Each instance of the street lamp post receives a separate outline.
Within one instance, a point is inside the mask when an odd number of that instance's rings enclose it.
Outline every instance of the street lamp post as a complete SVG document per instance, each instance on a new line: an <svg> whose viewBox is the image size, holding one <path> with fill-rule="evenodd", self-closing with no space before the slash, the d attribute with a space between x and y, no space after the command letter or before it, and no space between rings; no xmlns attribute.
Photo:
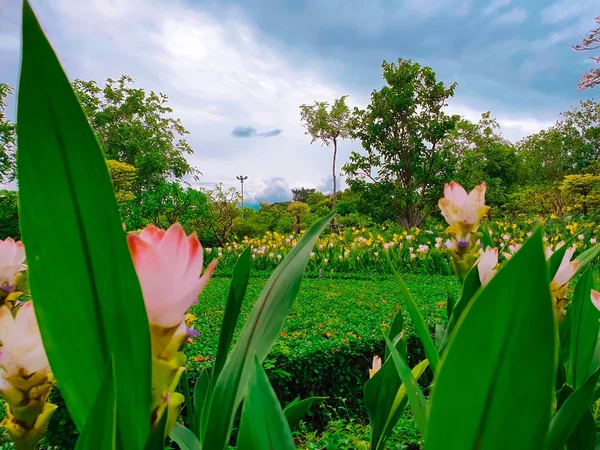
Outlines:
<svg viewBox="0 0 600 450"><path fill-rule="evenodd" d="M236 176L237 179L240 180L241 184L241 188L242 206L242 220L244 220L244 181L249 177L241 175L240 176Z"/></svg>

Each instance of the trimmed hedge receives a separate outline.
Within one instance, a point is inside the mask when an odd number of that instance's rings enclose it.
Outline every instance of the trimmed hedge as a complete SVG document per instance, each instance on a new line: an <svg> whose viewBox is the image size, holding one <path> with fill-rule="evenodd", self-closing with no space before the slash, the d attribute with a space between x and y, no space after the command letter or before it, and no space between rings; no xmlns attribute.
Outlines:
<svg viewBox="0 0 600 450"><path fill-rule="evenodd" d="M347 273L344 277L326 278L306 277L279 339L264 364L275 390L284 404L298 396L305 397L313 395L330 397L317 408L312 408L308 421L318 428L324 428L329 418L351 418L364 421L367 417L364 409L362 391L373 356L384 351L382 332L389 326L401 304L401 298L395 282L389 277L369 277L362 275L349 280ZM194 381L198 372L204 367L211 366L216 352L219 331L230 281L228 277L216 275L208 285L191 311L197 318L194 327L201 333L192 345L186 346L190 379ZM446 316L445 300L447 287L457 294L459 286L454 277L415 275L406 275L405 281L419 305L427 325L433 331L436 322L444 323ZM74 449L75 430L57 388L52 395L52 401L60 406L52 419L41 448ZM267 274L259 273L251 278L236 333L236 337L267 280ZM411 365L424 358L422 349L409 321L405 316L407 331L411 337L409 343L409 361Z"/></svg>

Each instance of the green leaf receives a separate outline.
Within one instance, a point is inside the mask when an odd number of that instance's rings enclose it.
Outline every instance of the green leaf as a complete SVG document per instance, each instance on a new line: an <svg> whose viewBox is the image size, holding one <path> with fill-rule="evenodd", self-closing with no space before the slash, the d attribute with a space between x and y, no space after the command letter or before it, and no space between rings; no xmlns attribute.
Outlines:
<svg viewBox="0 0 600 450"><path fill-rule="evenodd" d="M567 450L594 450L596 445L597 433L595 420L592 412L588 410L584 414L581 420L577 425L567 442Z"/></svg>
<svg viewBox="0 0 600 450"><path fill-rule="evenodd" d="M160 420L151 431L149 435L145 445L144 450L165 450L165 445L166 427L168 414L162 414L162 415Z"/></svg>
<svg viewBox="0 0 600 450"><path fill-rule="evenodd" d="M584 384L573 392L564 402L556 414L552 419L549 430L546 448L546 450L562 450L567 441L583 418L585 414L589 410L594 390L600 374L600 370L598 370L587 379Z"/></svg>
<svg viewBox="0 0 600 450"><path fill-rule="evenodd" d="M425 354L434 373L434 375L437 371L439 356L435 344L429 331L425 325L421 314L413 298L401 277L391 262L390 264L390 268L399 288L408 310L408 313L411 319L419 337L424 347Z"/></svg>
<svg viewBox="0 0 600 450"><path fill-rule="evenodd" d="M593 260L597 258L600 253L600 244L592 247L588 249L576 257L575 260L579 261L580 263L578 271L584 270L588 264L592 262Z"/></svg>
<svg viewBox="0 0 600 450"><path fill-rule="evenodd" d="M391 356L399 376L402 382L405 387L412 414L416 424L423 435L425 433L427 421L426 417L427 413L427 403L422 391L409 366L393 345L387 336L384 336L388 347L390 350Z"/></svg>
<svg viewBox="0 0 600 450"><path fill-rule="evenodd" d="M484 289L480 290L465 311L453 331L432 392L426 446L426 450L497 450L500 442L503 449L528 450L540 448L548 429L554 388L555 366L557 358L557 334L541 232L539 228L524 245L498 272ZM526 414L527 420L514 420Z"/></svg>
<svg viewBox="0 0 600 450"><path fill-rule="evenodd" d="M406 394L406 388L402 383L393 360L389 358L374 376L366 382L364 389L365 403L371 424L371 449L376 450L383 450L387 439L400 418L408 402ZM428 367L428 360L423 360L412 369L413 377L418 380Z"/></svg>
<svg viewBox="0 0 600 450"><path fill-rule="evenodd" d="M104 380L91 411L88 420L84 426L82 431L77 440L75 450L112 450L117 448L116 443L116 425L117 407L114 386L114 376L111 364L105 372Z"/></svg>
<svg viewBox="0 0 600 450"><path fill-rule="evenodd" d="M456 300L453 293L452 292L449 284L446 285L447 301L447 315L448 319L452 316L454 307L456 303Z"/></svg>
<svg viewBox="0 0 600 450"><path fill-rule="evenodd" d="M103 376L110 359L114 357L118 439L126 449L142 448L149 432L151 376L149 328L142 295L126 243L110 179L102 152L62 68L27 1L23 8L23 44L18 99L18 163L21 230L28 257L30 289L36 304L36 314L47 354L69 411L78 429L83 429L104 380Z"/></svg>
<svg viewBox="0 0 600 450"><path fill-rule="evenodd" d="M298 397L284 408L283 412L288 422L290 429L295 428L300 421L306 414L312 404L316 401L324 400L329 397L310 397L302 400Z"/></svg>
<svg viewBox="0 0 600 450"><path fill-rule="evenodd" d="M251 314L241 332L240 336L227 360L211 394L207 423L205 429L203 444L206 450L223 450L227 445L235 413L246 391L249 378L252 372L254 354L261 363L269 352L280 332L286 317L297 295L306 264L317 239L332 219L333 213L313 224L300 239L296 246L277 268L271 276L254 306Z"/></svg>
<svg viewBox="0 0 600 450"><path fill-rule="evenodd" d="M577 283L570 308L571 322L570 356L569 367L567 374L567 382L576 389L583 384L589 374L589 369L596 346L600 329L600 313L593 304L590 297L590 293L593 287L593 274L592 269L590 266L583 274Z"/></svg>
<svg viewBox="0 0 600 450"><path fill-rule="evenodd" d="M240 256L234 267L228 298L224 314L214 367L212 374L213 382L217 380L220 373L225 363L230 348L231 342L238 319L243 300L247 289L251 266L251 249L248 247Z"/></svg>
<svg viewBox="0 0 600 450"><path fill-rule="evenodd" d="M446 341L440 348L444 347L452 331L460 319L463 313L469 306L481 286L477 265L475 265L470 270L464 280L461 289L461 294L458 301L454 306L452 310L452 315L449 316L447 329L446 330Z"/></svg>
<svg viewBox="0 0 600 450"><path fill-rule="evenodd" d="M404 327L404 322L402 313L402 309L399 309L390 327L390 332L391 340L394 342L399 339ZM389 350L386 345L384 361L389 357Z"/></svg>
<svg viewBox="0 0 600 450"><path fill-rule="evenodd" d="M187 414L187 420L189 425L192 430L197 430L196 419L196 410L193 403L189 385L190 381L189 379L188 372L184 371L182 374L180 383L183 388L184 398L184 402Z"/></svg>
<svg viewBox="0 0 600 450"><path fill-rule="evenodd" d="M202 450L202 445L193 432L177 422L176 421L174 428L170 431L169 437L178 445L181 450Z"/></svg>
<svg viewBox="0 0 600 450"><path fill-rule="evenodd" d="M195 419L195 426L200 427L201 421L206 405L206 401L208 397L210 388L211 382L207 368L203 368L198 378L194 387L193 398L193 404ZM192 428L197 436L200 436L201 429Z"/></svg>
<svg viewBox="0 0 600 450"><path fill-rule="evenodd" d="M488 247L492 248L496 247L495 246L491 237L487 224L482 223L480 226L481 238L480 238L482 245L484 249Z"/></svg>
<svg viewBox="0 0 600 450"><path fill-rule="evenodd" d="M268 449L287 450L294 450L295 446L290 427L268 378L257 357L254 357L254 369L249 382L248 392L243 405L237 444L237 450L264 450Z"/></svg>

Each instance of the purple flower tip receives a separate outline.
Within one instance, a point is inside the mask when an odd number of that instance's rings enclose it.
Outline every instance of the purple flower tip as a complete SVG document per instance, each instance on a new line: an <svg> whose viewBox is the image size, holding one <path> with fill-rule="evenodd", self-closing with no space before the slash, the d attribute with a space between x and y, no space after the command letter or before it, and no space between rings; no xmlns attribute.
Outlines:
<svg viewBox="0 0 600 450"><path fill-rule="evenodd" d="M197 337L201 334L196 330L191 328L186 328L186 332L188 336L188 337L193 338Z"/></svg>
<svg viewBox="0 0 600 450"><path fill-rule="evenodd" d="M467 247L469 243L469 241L458 241L459 246L462 248Z"/></svg>

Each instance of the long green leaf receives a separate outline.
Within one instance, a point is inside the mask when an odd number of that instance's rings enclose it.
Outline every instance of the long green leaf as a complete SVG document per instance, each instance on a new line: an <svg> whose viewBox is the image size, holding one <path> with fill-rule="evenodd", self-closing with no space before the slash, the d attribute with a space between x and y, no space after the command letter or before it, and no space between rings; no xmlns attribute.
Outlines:
<svg viewBox="0 0 600 450"><path fill-rule="evenodd" d="M105 374L104 381L100 389L88 419L77 441L75 448L77 450L112 450L117 448L116 441L116 423L117 407L114 386L114 376L111 364Z"/></svg>
<svg viewBox="0 0 600 450"><path fill-rule="evenodd" d="M391 356L399 376L402 382L405 387L412 414L416 424L423 435L426 431L426 427L427 403L422 391L409 366L393 345L387 336L385 336L386 343L390 349Z"/></svg>
<svg viewBox="0 0 600 450"><path fill-rule="evenodd" d="M253 371L250 378L248 392L243 405L237 446L237 450L265 450L269 449L286 450L294 450L295 446L291 431L283 411L267 376L258 359L255 356Z"/></svg>
<svg viewBox="0 0 600 450"><path fill-rule="evenodd" d="M564 402L556 414L552 419L549 430L546 448L546 450L562 450L587 411L589 411L594 390L600 374L600 370L598 370L587 379L584 384L573 392Z"/></svg>
<svg viewBox="0 0 600 450"><path fill-rule="evenodd" d="M248 284L251 266L251 249L248 247L240 256L237 261L234 268L226 306L223 319L212 377L213 383L217 380L220 373L224 365L230 348L231 342L237 323L242 304Z"/></svg>
<svg viewBox="0 0 600 450"><path fill-rule="evenodd" d="M461 293L458 301L454 306L451 314L448 319L448 324L446 332L446 342L452 331L462 316L464 311L467 309L481 286L477 264L470 269L470 270L464 280L461 289Z"/></svg>
<svg viewBox="0 0 600 450"><path fill-rule="evenodd" d="M142 295L126 244L110 179L102 152L62 68L27 1L23 8L23 40L18 102L18 149L17 156L21 229L28 256L30 288L36 303L36 313L48 357L70 413L79 431L84 426L100 389L109 359L113 354L117 403L117 430L124 448L142 448L149 433L151 374L149 329Z"/></svg>
<svg viewBox="0 0 600 450"><path fill-rule="evenodd" d="M393 342L397 341L401 335L404 328L404 321L401 307L397 313L390 327L390 335ZM386 345L384 361L388 359L389 355L389 349Z"/></svg>
<svg viewBox="0 0 600 450"><path fill-rule="evenodd" d="M174 428L170 431L169 437L179 446L180 450L202 450L202 446L200 442L192 431L186 428L180 424L176 422Z"/></svg>
<svg viewBox="0 0 600 450"><path fill-rule="evenodd" d="M209 376L209 372L207 368L203 368L195 384L193 394L193 413L195 417L192 429L197 436L201 438L201 434L202 430L201 427L203 416L206 406L206 401L209 396L211 381L212 381Z"/></svg>
<svg viewBox="0 0 600 450"><path fill-rule="evenodd" d="M285 407L283 411L289 425L290 429L295 428L308 411L311 405L316 401L324 400L329 397L310 397L302 400L297 398Z"/></svg>
<svg viewBox="0 0 600 450"><path fill-rule="evenodd" d="M393 360L390 358L384 363L379 371L365 384L364 391L365 403L371 424L371 449L376 450L383 450L387 439L400 418L408 402L406 394L406 388L402 383ZM428 367L428 360L423 360L412 369L413 376L417 381Z"/></svg>
<svg viewBox="0 0 600 450"><path fill-rule="evenodd" d="M280 332L286 317L298 292L307 261L318 237L328 225L333 215L331 214L311 226L298 242L296 246L272 274L255 305L216 383L211 397L207 423L203 437L203 444L206 450L221 450L226 447L235 413L246 391L249 378L253 368L254 354L261 363L269 352Z"/></svg>
<svg viewBox="0 0 600 450"><path fill-rule="evenodd" d="M498 272L484 289L480 290L464 313L453 331L432 392L426 446L426 450L496 450L500 447L513 450L528 450L540 448L548 430L554 386L555 368L557 357L557 334L541 231L539 228L524 245ZM514 420L524 416L527 420Z"/></svg>
<svg viewBox="0 0 600 450"><path fill-rule="evenodd" d="M578 271L584 270L593 260L597 258L600 253L600 244L592 247L588 249L579 255L575 259L580 263Z"/></svg>
<svg viewBox="0 0 600 450"><path fill-rule="evenodd" d="M421 314L416 303L401 277L391 262L390 264L390 268L399 288L411 319L419 337L424 347L425 354L434 373L437 373L439 357L435 344L429 331L425 325Z"/></svg>
<svg viewBox="0 0 600 450"><path fill-rule="evenodd" d="M584 414L581 420L571 435L567 442L567 450L594 450L596 446L597 435L596 424L594 417L591 411L587 410Z"/></svg>
<svg viewBox="0 0 600 450"><path fill-rule="evenodd" d="M571 322L570 356L569 367L567 374L567 381L576 389L583 384L589 374L588 370L595 350L600 329L600 313L593 304L590 298L590 293L593 286L593 275L592 268L588 267L579 280L576 286L570 310Z"/></svg>

